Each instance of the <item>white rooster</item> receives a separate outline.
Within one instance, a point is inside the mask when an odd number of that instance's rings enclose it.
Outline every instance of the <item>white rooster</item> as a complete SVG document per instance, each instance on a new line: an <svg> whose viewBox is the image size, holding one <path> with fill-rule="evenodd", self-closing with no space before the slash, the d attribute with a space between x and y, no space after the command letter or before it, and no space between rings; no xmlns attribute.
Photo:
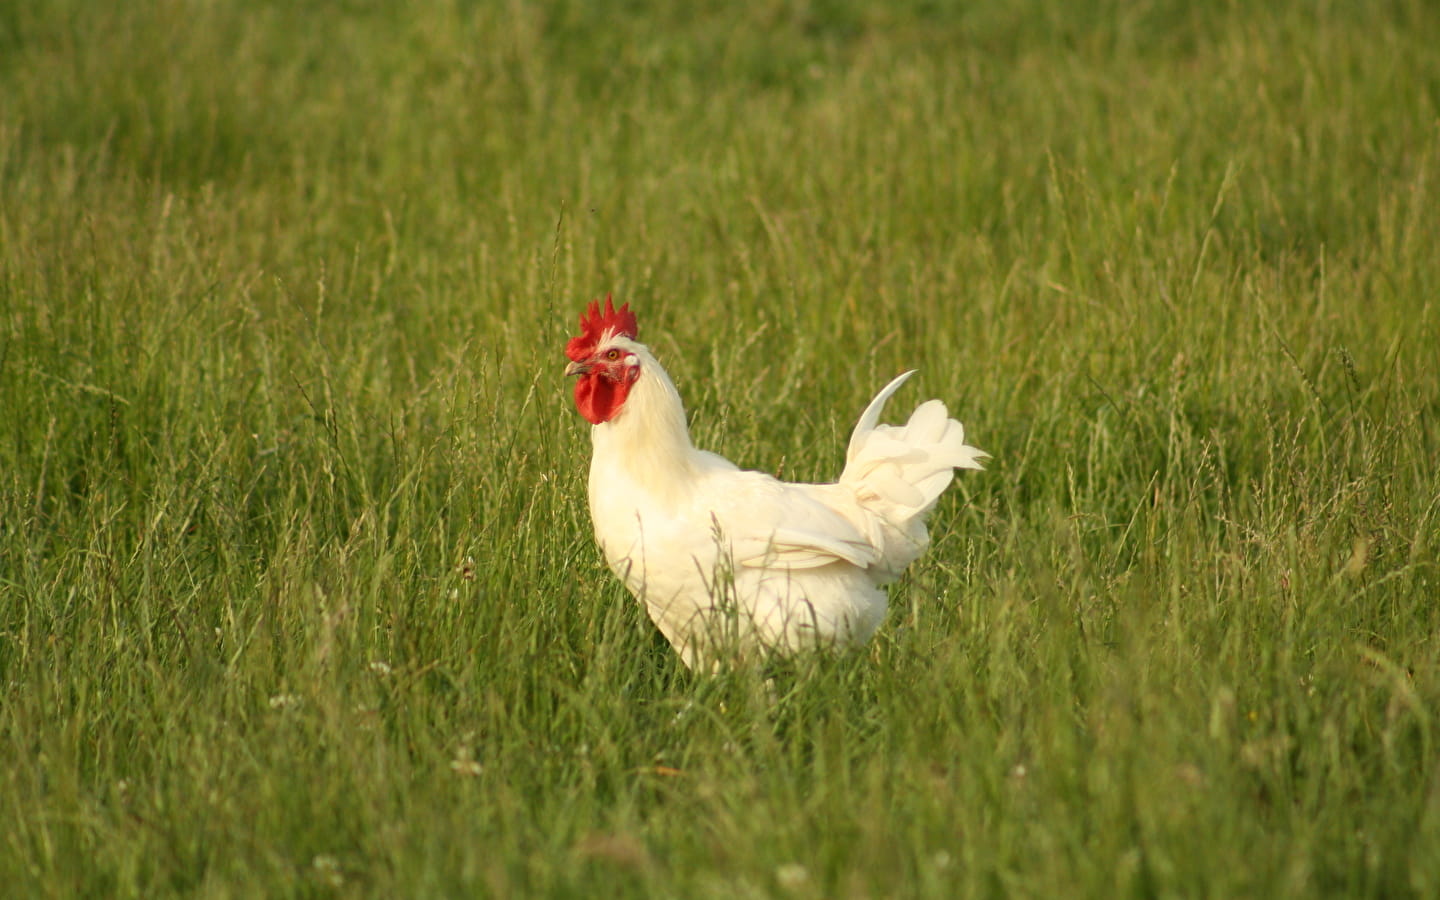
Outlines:
<svg viewBox="0 0 1440 900"><path fill-rule="evenodd" d="M691 668L759 650L789 651L812 646L859 644L868 640L882 621L888 601L880 586L894 580L927 547L926 517L959 468L979 469L986 453L965 443L963 428L937 399L920 404L904 427L876 424L887 400L913 372L896 377L870 402L853 431L840 480L832 484L785 483L760 472L744 471L722 457L693 447L680 395L647 346L637 342L637 322L627 303L617 310L608 296L603 309L594 300L580 319L581 334L568 342L566 375L578 376L574 402L593 427L589 503L596 536L609 566L643 604L663 634Z"/></svg>

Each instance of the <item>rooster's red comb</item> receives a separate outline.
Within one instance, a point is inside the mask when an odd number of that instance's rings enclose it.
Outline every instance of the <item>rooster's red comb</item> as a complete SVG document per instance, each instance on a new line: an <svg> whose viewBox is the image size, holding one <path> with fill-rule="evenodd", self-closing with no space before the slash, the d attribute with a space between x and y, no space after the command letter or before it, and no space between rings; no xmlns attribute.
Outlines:
<svg viewBox="0 0 1440 900"><path fill-rule="evenodd" d="M635 315L628 309L628 302L617 309L613 307L612 295L606 295L603 312L599 300L592 300L579 320L581 334L571 339L566 346L566 354L572 361L581 361L589 357L600 343L609 337L619 334L633 340L637 337L638 327Z"/></svg>

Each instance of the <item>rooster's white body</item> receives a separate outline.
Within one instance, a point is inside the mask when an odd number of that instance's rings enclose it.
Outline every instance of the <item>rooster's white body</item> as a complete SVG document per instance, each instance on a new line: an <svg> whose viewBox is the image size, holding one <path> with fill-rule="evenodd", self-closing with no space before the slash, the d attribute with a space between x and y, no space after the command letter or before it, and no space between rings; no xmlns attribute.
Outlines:
<svg viewBox="0 0 1440 900"><path fill-rule="evenodd" d="M788 651L816 645L861 643L869 639L884 618L888 599L879 586L895 579L928 545L924 519L959 468L979 468L985 453L965 443L963 428L937 399L921 404L903 427L876 424L886 402L912 372L897 377L871 401L853 432L842 477L834 484L788 484L760 472L744 471L719 456L692 446L681 399L670 378L645 346L633 340L633 316L627 334L602 330L569 369L574 374L626 383L617 402L598 413L581 408L594 423L588 494L595 534L610 567L641 602L664 635L690 666L758 649Z"/></svg>

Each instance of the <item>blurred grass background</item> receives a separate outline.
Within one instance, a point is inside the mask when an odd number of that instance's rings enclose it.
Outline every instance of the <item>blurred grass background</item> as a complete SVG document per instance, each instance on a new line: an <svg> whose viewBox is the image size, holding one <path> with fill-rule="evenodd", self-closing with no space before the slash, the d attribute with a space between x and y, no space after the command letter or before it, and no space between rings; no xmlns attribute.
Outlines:
<svg viewBox="0 0 1440 900"><path fill-rule="evenodd" d="M1434 896L1440 889L1440 769L1436 765L1440 408L1440 190L1440 10L1427 3L930 2L458 3L32 0L0 3L0 813L0 879L21 896ZM697 441L746 465L809 481L837 475L848 430L874 388L911 366L995 458L989 472L964 476L934 515L932 550L893 591L890 620L867 652L709 678L689 677L598 558L583 500L589 441L561 376L563 344L584 301L614 290L687 397Z"/></svg>

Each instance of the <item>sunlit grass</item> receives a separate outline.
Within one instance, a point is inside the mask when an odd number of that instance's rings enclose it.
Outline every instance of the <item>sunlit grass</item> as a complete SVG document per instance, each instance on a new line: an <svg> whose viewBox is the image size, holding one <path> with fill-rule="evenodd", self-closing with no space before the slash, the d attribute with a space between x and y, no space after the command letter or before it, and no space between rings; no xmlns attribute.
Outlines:
<svg viewBox="0 0 1440 900"><path fill-rule="evenodd" d="M746 896L1432 896L1440 888L1439 633L1440 246L1440 22L1429 6L988 3L980 5L792 3L593 12L583 4L159 3L105 5L49 0L0 8L0 822L0 878L20 896ZM610 290L639 310L641 330L686 396L697 441L742 463L806 481L837 476L848 431L871 393L903 368L922 370L902 399L943 398L993 463L961 478L934 515L932 550L895 589L889 620L865 651L707 677L690 676L600 561L585 511L586 425L571 409L562 348L583 303Z"/></svg>

